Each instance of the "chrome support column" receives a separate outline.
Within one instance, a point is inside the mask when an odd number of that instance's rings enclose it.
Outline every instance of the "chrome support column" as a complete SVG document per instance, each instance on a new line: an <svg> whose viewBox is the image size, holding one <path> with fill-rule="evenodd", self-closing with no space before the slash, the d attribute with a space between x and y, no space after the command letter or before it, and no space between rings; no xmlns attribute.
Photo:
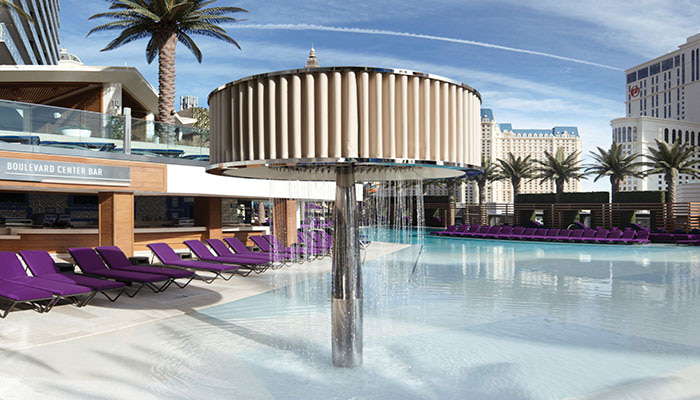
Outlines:
<svg viewBox="0 0 700 400"><path fill-rule="evenodd" d="M332 271L332 361L335 367L356 367L362 365L362 325L363 317L362 312L363 304L362 283L360 259L359 236L355 187L354 165L345 165L336 167L336 195L334 213L334 241Z"/></svg>

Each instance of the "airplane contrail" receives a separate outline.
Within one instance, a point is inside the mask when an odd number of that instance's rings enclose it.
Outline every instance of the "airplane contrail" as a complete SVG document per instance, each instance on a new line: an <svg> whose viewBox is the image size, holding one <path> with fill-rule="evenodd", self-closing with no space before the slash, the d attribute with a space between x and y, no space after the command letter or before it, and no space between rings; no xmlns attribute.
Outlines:
<svg viewBox="0 0 700 400"><path fill-rule="evenodd" d="M622 69L607 65L584 60L531 50L517 48L463 39L430 35L415 33L384 30L349 27L339 27L323 25L309 24L231 24L226 28L238 29L279 30L306 30L338 32L405 37L442 41L477 46L545 57L592 66L617 71L623 71Z"/></svg>

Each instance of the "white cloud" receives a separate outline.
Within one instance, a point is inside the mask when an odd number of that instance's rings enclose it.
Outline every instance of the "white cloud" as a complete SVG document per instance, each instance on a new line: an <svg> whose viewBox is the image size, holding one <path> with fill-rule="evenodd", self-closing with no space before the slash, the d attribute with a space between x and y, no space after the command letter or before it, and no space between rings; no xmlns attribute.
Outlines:
<svg viewBox="0 0 700 400"><path fill-rule="evenodd" d="M553 15L583 22L603 29L586 29L582 32L602 45L621 49L647 57L656 57L676 49L678 45L684 43L686 38L698 32L698 15L700 15L700 2L685 0L613 0L568 1L564 0L533 0L529 1L511 0L501 0L506 3L529 8L535 11L549 13ZM581 26L572 26L571 29L581 29Z"/></svg>

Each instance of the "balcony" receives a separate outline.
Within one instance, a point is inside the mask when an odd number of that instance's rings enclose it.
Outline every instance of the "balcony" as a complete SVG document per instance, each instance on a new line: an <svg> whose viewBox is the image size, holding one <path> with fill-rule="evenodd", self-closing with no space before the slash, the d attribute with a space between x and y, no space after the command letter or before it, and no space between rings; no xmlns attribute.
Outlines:
<svg viewBox="0 0 700 400"><path fill-rule="evenodd" d="M9 101L0 100L0 149L13 151L38 152L78 155L101 158L125 158L120 155L154 162L209 161L209 131L183 126L86 111Z"/></svg>

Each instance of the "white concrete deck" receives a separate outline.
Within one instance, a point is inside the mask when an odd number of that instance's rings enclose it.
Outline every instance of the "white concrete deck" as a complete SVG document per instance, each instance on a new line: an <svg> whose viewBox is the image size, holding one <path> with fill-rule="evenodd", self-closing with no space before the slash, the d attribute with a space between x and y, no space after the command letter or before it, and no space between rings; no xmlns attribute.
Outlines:
<svg viewBox="0 0 700 400"><path fill-rule="evenodd" d="M103 295L97 295L87 306L80 308L68 304L55 306L49 313L40 314L28 309L12 311L4 320L0 320L0 353L9 350L16 351L60 342L73 340L148 323L216 305L226 303L262 293L329 272L331 264L330 258L299 264L277 270L269 270L261 274L252 273L246 277L236 276L227 282L220 278L209 284L195 280L183 290L173 285L162 293L154 293L145 287L133 299L123 295L115 302L109 302ZM374 243L367 249L366 258L370 260L406 247L406 245L387 243Z"/></svg>

